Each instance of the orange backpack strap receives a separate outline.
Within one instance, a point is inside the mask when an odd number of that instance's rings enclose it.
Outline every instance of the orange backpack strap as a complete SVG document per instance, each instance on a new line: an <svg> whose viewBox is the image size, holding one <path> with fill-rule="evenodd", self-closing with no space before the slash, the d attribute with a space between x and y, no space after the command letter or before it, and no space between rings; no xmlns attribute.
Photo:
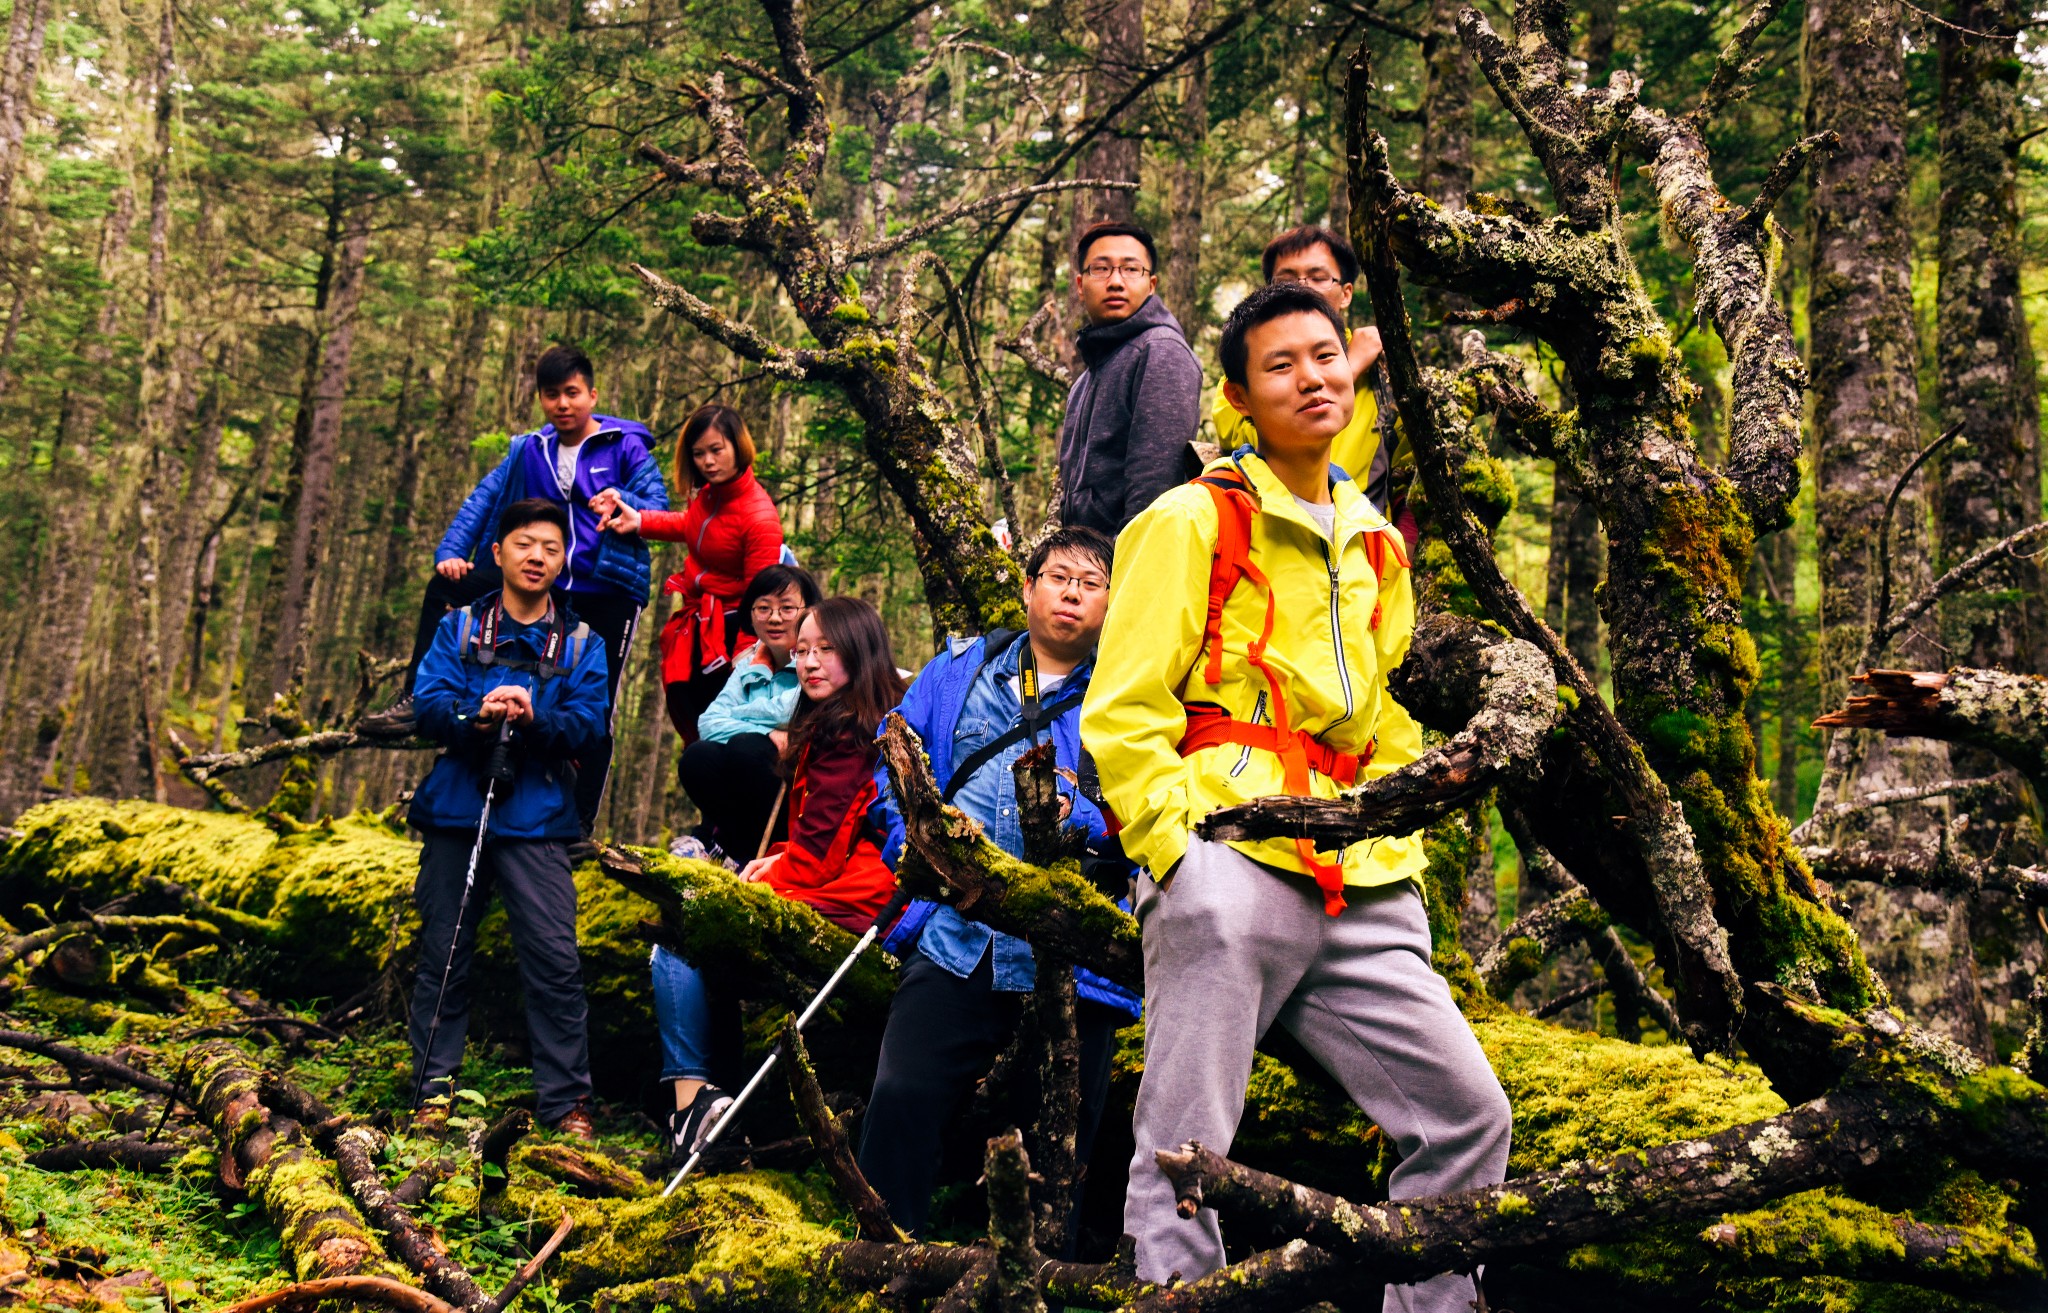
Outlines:
<svg viewBox="0 0 2048 1313"><path fill-rule="evenodd" d="M1204 643L1208 653L1203 676L1210 687L1220 685L1222 677L1222 618L1225 605L1240 580L1247 580L1266 592L1266 612L1261 633L1247 648L1246 659L1268 681L1271 726L1235 721L1212 707L1207 715L1190 706L1188 730L1179 749L1183 755L1226 741L1276 753L1282 759L1284 787L1294 797L1310 794L1309 772L1312 765L1336 777L1355 779L1360 759L1333 751L1291 727L1283 679L1264 657L1274 630L1276 599L1268 578L1251 560L1252 517L1257 511L1246 477L1235 467L1206 473L1193 481L1207 488L1218 510L1218 535L1213 551ZM1334 917L1345 905L1341 863L1324 862L1317 854L1312 840L1297 837L1295 847L1324 896L1325 911ZM1310 745L1320 754L1312 761Z"/></svg>

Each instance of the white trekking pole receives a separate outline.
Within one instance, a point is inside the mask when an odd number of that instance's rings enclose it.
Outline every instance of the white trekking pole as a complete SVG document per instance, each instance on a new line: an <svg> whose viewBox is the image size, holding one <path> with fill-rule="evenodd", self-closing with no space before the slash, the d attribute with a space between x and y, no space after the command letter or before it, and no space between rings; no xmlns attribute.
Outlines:
<svg viewBox="0 0 2048 1313"><path fill-rule="evenodd" d="M418 1061L411 1105L417 1110L423 1093L427 1069L441 1022L446 989L450 979L485 837L496 784L512 780L516 774L511 760L510 739L511 727L508 720L501 720L487 768L484 792L476 836L468 862L454 930L442 976L425 1048Z"/></svg>
<svg viewBox="0 0 2048 1313"><path fill-rule="evenodd" d="M796 1030L800 1033L822 1007L839 983L865 951L872 946L912 898L908 891L899 889L796 1020ZM739 1110L767 1077L783 1054L783 1045L779 1040L761 1066L712 1127L701 1146L691 1155L663 1193L664 1198L672 1195L729 1127L736 1123Z"/></svg>

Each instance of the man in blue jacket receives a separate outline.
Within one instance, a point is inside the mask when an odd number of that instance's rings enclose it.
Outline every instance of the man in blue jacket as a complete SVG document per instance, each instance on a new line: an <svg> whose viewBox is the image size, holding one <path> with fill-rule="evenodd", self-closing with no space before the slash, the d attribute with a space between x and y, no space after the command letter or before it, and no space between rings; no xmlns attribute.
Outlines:
<svg viewBox="0 0 2048 1313"><path fill-rule="evenodd" d="M414 697L420 733L442 744L440 757L413 797L409 819L424 835L415 899L421 917L420 954L410 1026L416 1078L432 1121L443 1120L466 1035L469 967L477 928L493 886L504 902L524 986L540 1121L583 1139L591 1138L587 1010L575 933L577 902L567 847L581 835L569 762L588 755L606 731L606 648L551 592L568 553L569 515L553 500L534 498L514 502L496 520L492 556L504 586L443 618L419 670ZM480 847L478 831L500 726L509 726L511 778L497 781ZM476 853L474 885L463 899L472 853Z"/></svg>
<svg viewBox="0 0 2048 1313"><path fill-rule="evenodd" d="M1011 768L1026 751L1049 737L1054 745L1068 823L1083 832L1091 848L1114 847L1103 812L1074 781L1092 778L1080 745L1079 716L1106 607L1114 544L1095 529L1069 526L1046 537L1026 564L1027 631L954 642L924 668L897 709L922 740L945 795L1005 851L1022 857L1025 845ZM899 1224L915 1235L925 1228L943 1127L1017 1030L1023 998L1036 981L1030 945L929 902L912 903L887 944L904 962L887 1021L873 1093L863 1120L858 1163ZM1076 969L1081 1101L1076 1154L1086 1162L1106 1097L1116 1030L1139 1014L1138 997L1085 970ZM884 767L875 815L885 824L884 857L893 867L905 844L903 823ZM1035 719L1026 720L1027 689L1036 678Z"/></svg>
<svg viewBox="0 0 2048 1313"><path fill-rule="evenodd" d="M551 421L538 431L514 437L506 455L466 498L437 549L435 572L425 593L404 697L388 709L362 719L358 730L370 735L403 736L416 732L417 673L444 615L501 587L502 579L491 558L493 528L507 507L528 497L549 500L566 510L570 526L557 584L577 614L605 644L608 673L605 729L576 767L576 797L583 838L591 833L605 785L612 752L611 713L640 615L650 596L651 556L643 539L602 531L590 502L608 488L636 510L667 509L665 484L646 428L637 422L594 413L597 399L592 363L582 351L557 344L540 355L535 371L538 396Z"/></svg>

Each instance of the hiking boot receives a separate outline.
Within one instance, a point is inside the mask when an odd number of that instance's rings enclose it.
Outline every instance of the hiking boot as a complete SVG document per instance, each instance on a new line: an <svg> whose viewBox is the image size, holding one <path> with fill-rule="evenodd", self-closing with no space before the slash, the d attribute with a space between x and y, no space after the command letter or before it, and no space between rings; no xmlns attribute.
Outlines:
<svg viewBox="0 0 2048 1313"><path fill-rule="evenodd" d="M719 1120L733 1104L733 1098L718 1086L708 1083L700 1089L689 1107L675 1110L670 1116L671 1166L679 1166L701 1149Z"/></svg>
<svg viewBox="0 0 2048 1313"><path fill-rule="evenodd" d="M683 859L706 861L714 860L711 855L711 849L695 835L683 835L673 840L669 847L669 855Z"/></svg>
<svg viewBox="0 0 2048 1313"><path fill-rule="evenodd" d="M376 737L409 737L418 732L414 697L409 693L389 707L381 711L362 717L356 724L356 733Z"/></svg>
<svg viewBox="0 0 2048 1313"><path fill-rule="evenodd" d="M414 1110L411 1121L410 1130L415 1136L440 1137L447 1131L450 1115L450 1100L445 1097L430 1100Z"/></svg>
<svg viewBox="0 0 2048 1313"><path fill-rule="evenodd" d="M585 1143L592 1143L597 1139L597 1133L587 1101L579 1100L571 1109L550 1125L549 1129Z"/></svg>

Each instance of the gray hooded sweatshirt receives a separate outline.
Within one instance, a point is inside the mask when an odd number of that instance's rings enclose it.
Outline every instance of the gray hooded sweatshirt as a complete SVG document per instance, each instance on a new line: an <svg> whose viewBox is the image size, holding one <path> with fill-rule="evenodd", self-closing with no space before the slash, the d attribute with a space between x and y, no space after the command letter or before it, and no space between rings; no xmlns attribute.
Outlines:
<svg viewBox="0 0 2048 1313"><path fill-rule="evenodd" d="M1085 327L1078 335L1078 347L1087 369L1072 385L1059 440L1058 459L1063 488L1061 524L1094 528L1112 536L1161 494L1189 478L1187 444L1196 437L1200 418L1201 372L1176 319L1154 295L1123 321Z"/></svg>

